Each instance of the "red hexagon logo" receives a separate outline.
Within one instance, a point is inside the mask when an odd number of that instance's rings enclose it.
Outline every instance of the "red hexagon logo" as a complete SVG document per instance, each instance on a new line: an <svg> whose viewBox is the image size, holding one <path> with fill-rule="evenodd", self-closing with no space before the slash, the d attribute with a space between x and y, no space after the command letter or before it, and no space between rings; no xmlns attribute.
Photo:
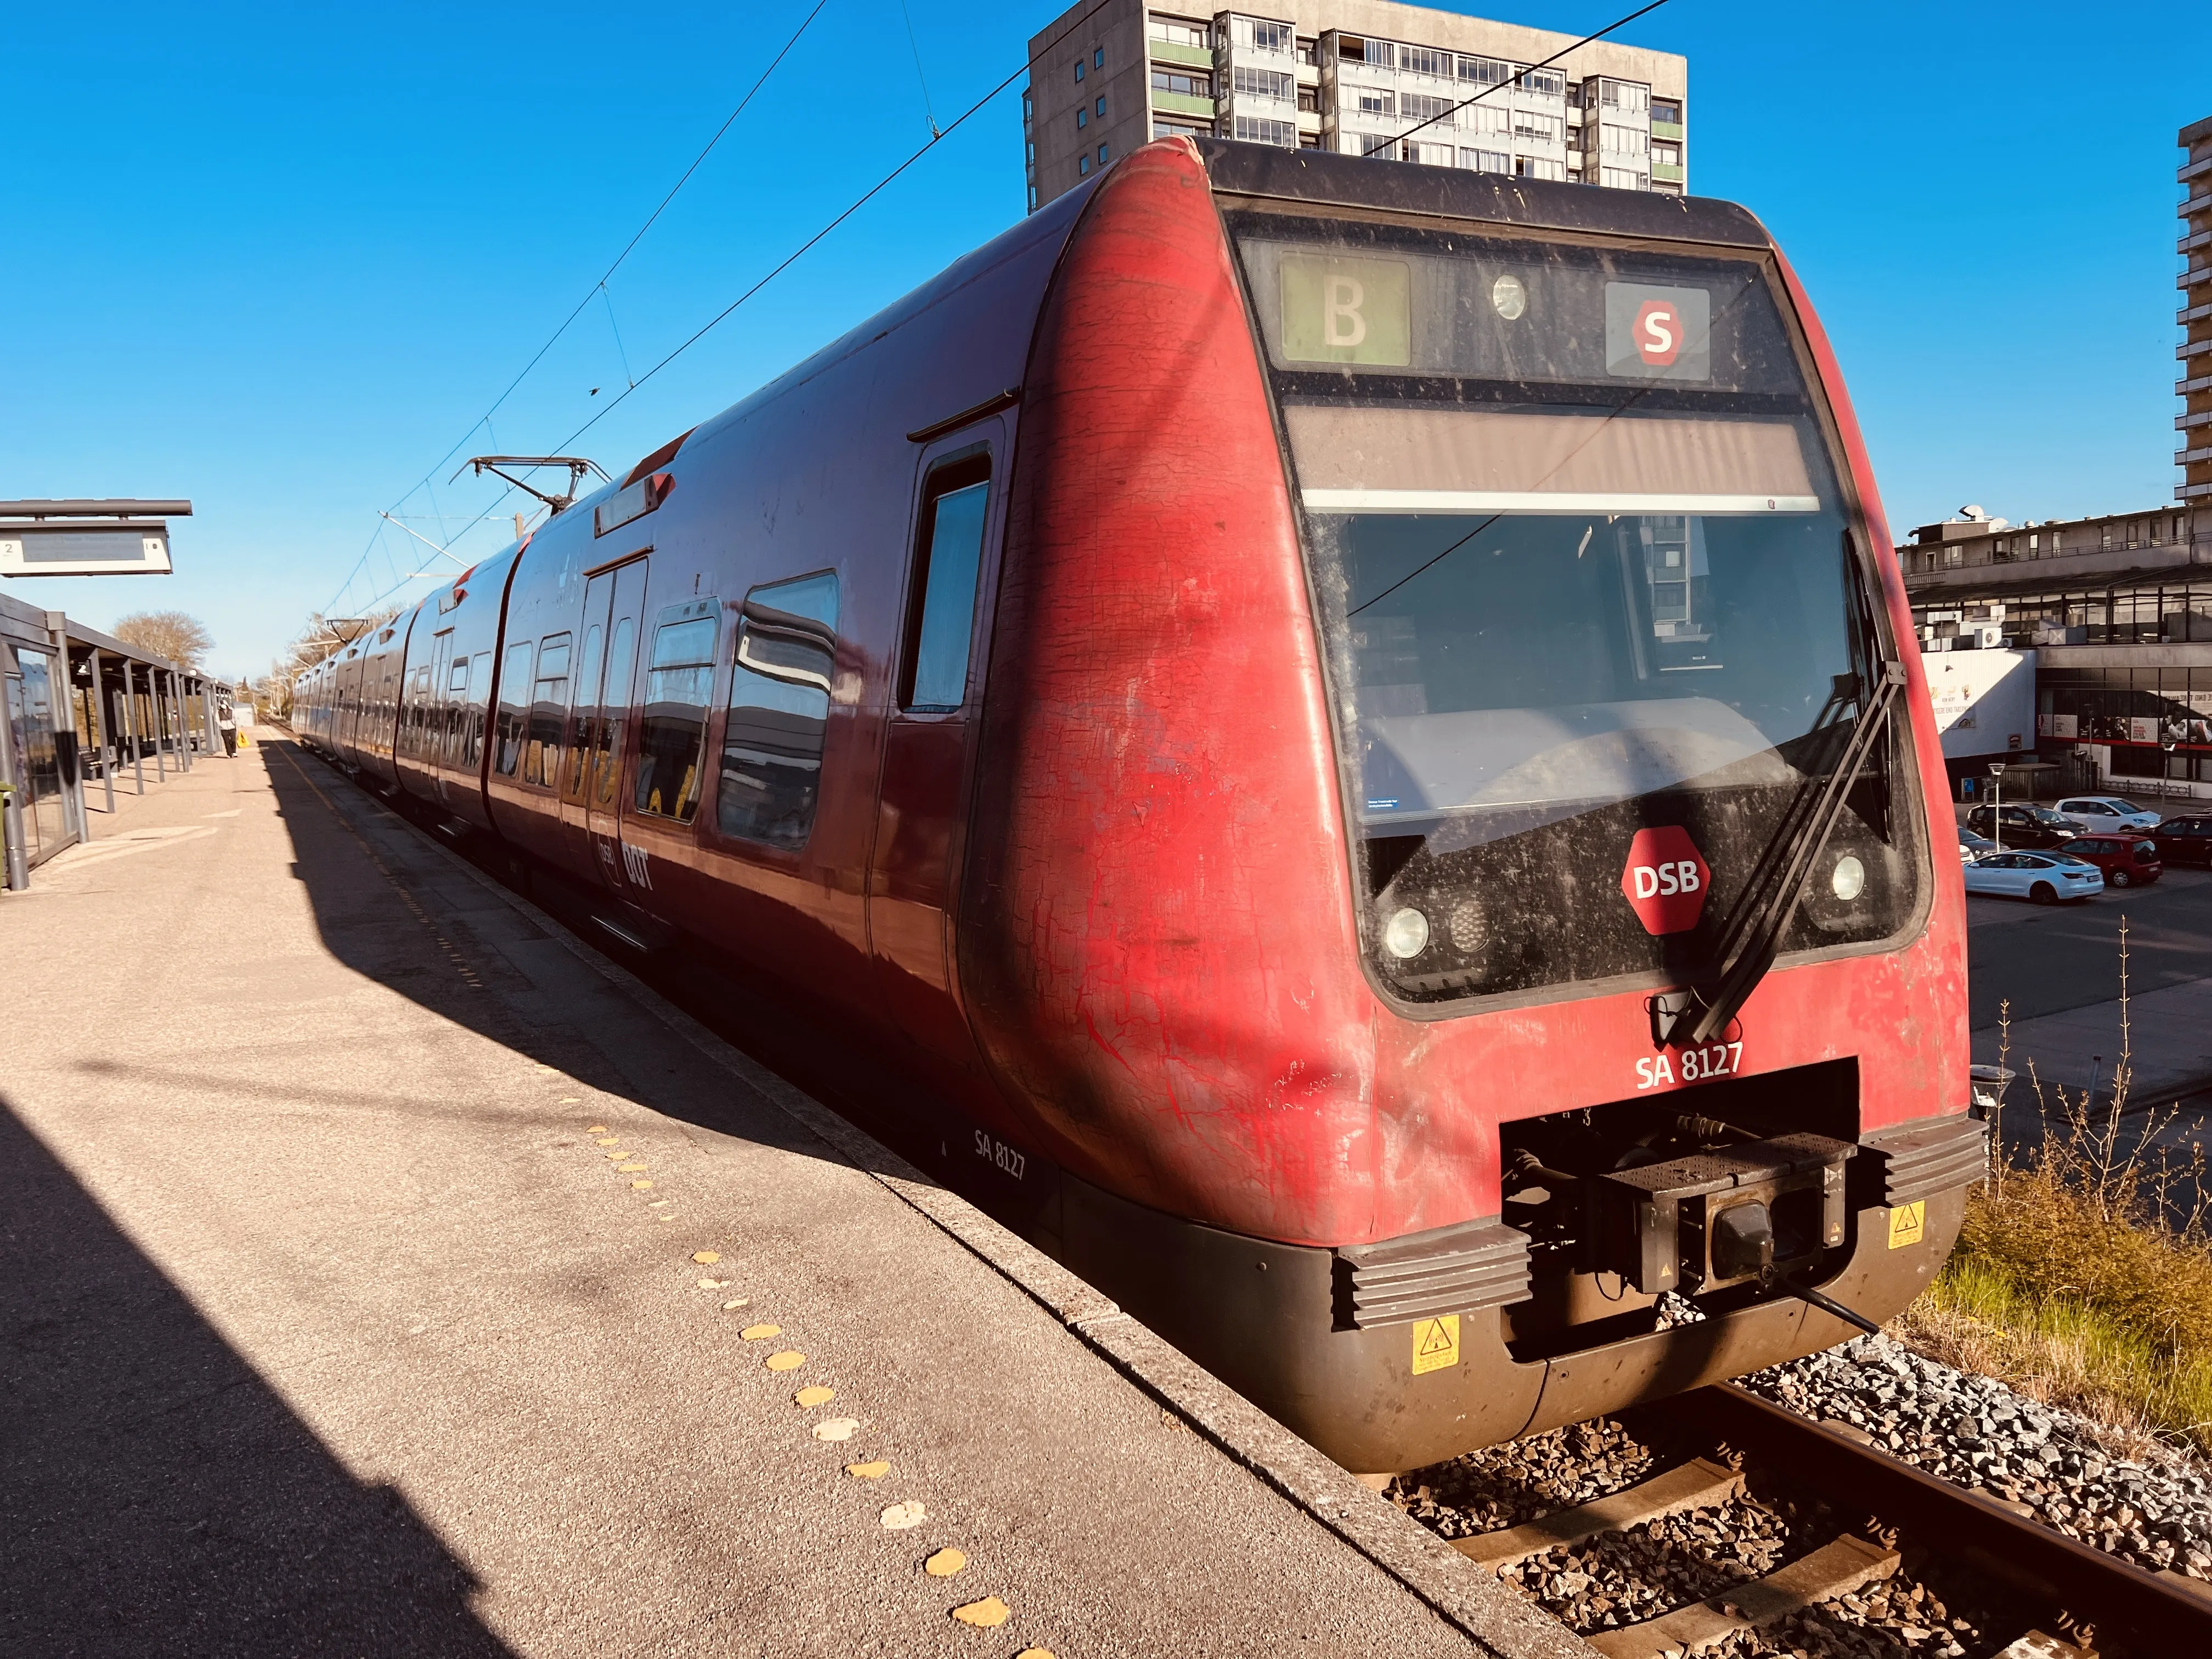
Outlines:
<svg viewBox="0 0 2212 1659"><path fill-rule="evenodd" d="M1710 890L1710 869L1686 830L1679 825L1640 830L1632 840L1620 884L1623 894L1647 931L1655 935L1674 934L1696 927Z"/></svg>

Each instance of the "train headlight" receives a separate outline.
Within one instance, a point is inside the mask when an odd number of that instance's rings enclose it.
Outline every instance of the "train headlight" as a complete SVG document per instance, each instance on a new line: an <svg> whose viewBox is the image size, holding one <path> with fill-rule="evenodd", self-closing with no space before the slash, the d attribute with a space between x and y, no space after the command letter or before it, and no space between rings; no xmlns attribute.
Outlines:
<svg viewBox="0 0 2212 1659"><path fill-rule="evenodd" d="M1846 854L1837 861L1832 875L1831 888L1836 897L1847 902L1856 900L1865 889L1866 873L1863 862L1855 855Z"/></svg>
<svg viewBox="0 0 2212 1659"><path fill-rule="evenodd" d="M1427 918L1419 911L1410 907L1397 909L1387 921L1382 932L1382 944L1389 953L1400 959L1409 959L1419 954L1428 943L1431 931Z"/></svg>

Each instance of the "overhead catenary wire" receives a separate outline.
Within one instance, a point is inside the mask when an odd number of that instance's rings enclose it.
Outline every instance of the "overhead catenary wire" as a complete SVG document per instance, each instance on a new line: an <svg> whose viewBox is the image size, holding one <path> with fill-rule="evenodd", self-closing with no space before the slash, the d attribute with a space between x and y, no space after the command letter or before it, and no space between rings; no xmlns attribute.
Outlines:
<svg viewBox="0 0 2212 1659"><path fill-rule="evenodd" d="M564 453L572 443L735 312L914 166L921 159L1012 86L1031 65L1026 61L989 90L753 283L638 378L633 385L616 397L554 447ZM1054 40L1054 46L1075 33L1113 0L1098 0Z"/></svg>
<svg viewBox="0 0 2212 1659"><path fill-rule="evenodd" d="M395 509L433 481L437 472L483 427L565 334L663 214L805 33L829 1L818 0L718 128L596 281L518 373L478 417L415 484L391 504ZM368 558L368 549L338 591L340 598ZM493 509L487 509L464 528L472 527ZM372 549L383 527L380 523L370 539ZM495 508L512 492L511 488L492 504Z"/></svg>

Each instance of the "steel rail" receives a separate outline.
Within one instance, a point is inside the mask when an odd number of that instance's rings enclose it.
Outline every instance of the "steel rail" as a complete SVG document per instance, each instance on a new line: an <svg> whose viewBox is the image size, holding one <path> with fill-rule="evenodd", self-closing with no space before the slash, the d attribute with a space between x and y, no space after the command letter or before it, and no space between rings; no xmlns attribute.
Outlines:
<svg viewBox="0 0 2212 1659"><path fill-rule="evenodd" d="M1802 1482L1840 1507L1862 1509L1946 1559L1955 1560L2080 1626L2093 1626L2099 1640L2116 1639L2142 1652L2212 1654L2212 1587L2144 1570L1827 1426L1783 1408L1734 1383L1720 1383L1642 1409L1657 1418L1682 1422L1771 1465L1787 1479Z"/></svg>

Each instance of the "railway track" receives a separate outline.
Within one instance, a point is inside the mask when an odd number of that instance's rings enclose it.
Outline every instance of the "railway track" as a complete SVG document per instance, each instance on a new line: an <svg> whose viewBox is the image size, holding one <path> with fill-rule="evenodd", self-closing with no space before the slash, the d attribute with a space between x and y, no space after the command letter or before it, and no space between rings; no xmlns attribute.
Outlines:
<svg viewBox="0 0 2212 1659"><path fill-rule="evenodd" d="M2212 1654L2212 1588L2172 1573L2154 1573L2064 1536L1995 1498L1957 1486L1860 1441L1854 1431L1811 1421L1733 1385L1719 1385L1626 1414L1623 1425L1653 1449L1647 1474L1596 1498L1450 1542L1477 1565L1518 1583L1608 1659L1670 1659L1694 1654L1878 1655L1917 1653L2027 1659ZM1709 1519L1723 1510L1736 1514L1726 1528Z"/></svg>

